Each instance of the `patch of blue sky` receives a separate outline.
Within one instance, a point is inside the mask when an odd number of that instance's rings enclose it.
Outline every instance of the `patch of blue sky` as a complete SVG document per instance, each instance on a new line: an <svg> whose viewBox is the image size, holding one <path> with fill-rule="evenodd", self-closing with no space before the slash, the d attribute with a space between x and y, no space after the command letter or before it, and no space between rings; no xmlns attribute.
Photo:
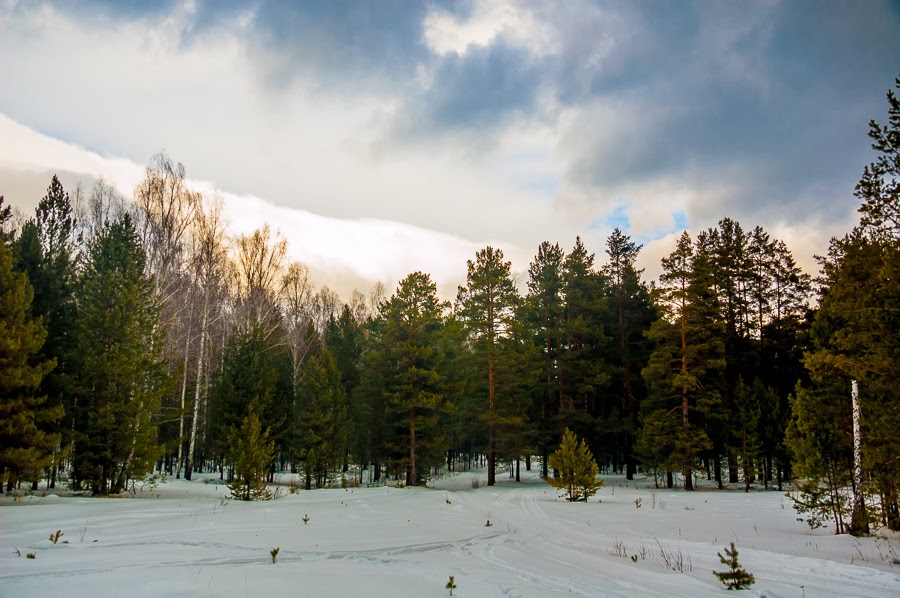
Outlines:
<svg viewBox="0 0 900 598"><path fill-rule="evenodd" d="M589 228L593 230L607 228L611 230L617 228L627 233L631 225L628 213L628 206L624 203L619 203L614 208L612 212L607 216L595 220L590 223Z"/></svg>
<svg viewBox="0 0 900 598"><path fill-rule="evenodd" d="M618 228L626 234L630 234L631 223L628 213L628 205L624 203L618 203L609 215L596 219L590 223L588 228L592 230ZM671 212L672 226L667 229L654 230L638 236L633 236L632 240L640 244L645 244L662 238L670 234L679 232L686 229L688 225L687 214L682 210Z"/></svg>

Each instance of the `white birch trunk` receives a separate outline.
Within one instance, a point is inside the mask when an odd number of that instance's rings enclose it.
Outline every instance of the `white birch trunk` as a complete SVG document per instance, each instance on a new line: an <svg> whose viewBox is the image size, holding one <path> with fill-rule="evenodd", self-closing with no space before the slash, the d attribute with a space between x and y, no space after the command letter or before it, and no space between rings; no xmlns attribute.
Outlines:
<svg viewBox="0 0 900 598"><path fill-rule="evenodd" d="M200 342L197 366L195 393L187 459L187 468L186 479L190 479L193 469L193 461L197 432L200 409L200 402L202 378L205 342L207 332L208 314L208 297L204 302L204 308L200 334Z"/></svg>

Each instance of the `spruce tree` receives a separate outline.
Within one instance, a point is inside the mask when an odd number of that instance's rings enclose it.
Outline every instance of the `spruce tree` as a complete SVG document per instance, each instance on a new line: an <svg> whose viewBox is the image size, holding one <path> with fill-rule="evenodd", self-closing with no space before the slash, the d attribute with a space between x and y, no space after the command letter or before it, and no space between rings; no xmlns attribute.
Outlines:
<svg viewBox="0 0 900 598"><path fill-rule="evenodd" d="M729 570L721 572L713 572L722 584L726 586L728 590L739 590L747 588L755 583L754 576L741 567L738 558L738 553L734 542L730 542L730 548L725 548L725 557L720 553L716 553L721 563L729 567Z"/></svg>
<svg viewBox="0 0 900 598"><path fill-rule="evenodd" d="M563 494L569 502L586 501L592 496L603 486L603 480L596 477L599 472L599 468L594 459L584 440L579 441L575 433L566 428L559 448L549 457L549 466L557 473L553 478L548 477L544 480L555 488L563 490Z"/></svg>
<svg viewBox="0 0 900 598"><path fill-rule="evenodd" d="M119 220L105 223L97 236L88 243L85 269L78 286L79 318L74 331L73 384L75 407L74 477L77 485L88 484L95 494L122 492L129 479L140 478L151 470L160 450L157 444L157 426L161 397L170 387L171 377L167 374L162 353L164 332L159 325L159 306L145 268L145 257L131 219L127 214Z"/></svg>
<svg viewBox="0 0 900 598"><path fill-rule="evenodd" d="M62 415L61 406L47 407L45 398L35 393L42 379L54 366L54 361L36 359L46 338L46 332L40 319L35 319L29 314L33 293L25 275L13 270L13 257L6 241L0 240L0 490L4 484L9 492L18 481L35 481L41 470L50 463L53 449L59 443L59 435L47 431Z"/></svg>

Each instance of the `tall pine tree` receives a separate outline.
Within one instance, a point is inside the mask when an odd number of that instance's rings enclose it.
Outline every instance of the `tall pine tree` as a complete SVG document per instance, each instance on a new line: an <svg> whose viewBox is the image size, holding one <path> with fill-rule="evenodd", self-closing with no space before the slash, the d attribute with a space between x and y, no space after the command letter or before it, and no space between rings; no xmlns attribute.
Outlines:
<svg viewBox="0 0 900 598"><path fill-rule="evenodd" d="M468 260L467 285L459 288L457 300L459 317L464 323L485 367L487 380L488 460L488 485L495 485L496 372L498 343L501 337L506 335L515 315L515 309L519 297L510 274L511 263L504 260L503 251L489 246L477 252L475 261Z"/></svg>
<svg viewBox="0 0 900 598"><path fill-rule="evenodd" d="M54 366L53 360L42 360L37 357L46 337L46 332L40 319L32 318L30 308L34 293L24 274L14 271L12 254L5 240L0 240L0 489L4 484L9 492L19 481L36 481L42 468L50 464L53 452L59 441L59 434L50 432L52 425L62 417L62 406L47 406L45 397L36 394L42 379Z"/></svg>

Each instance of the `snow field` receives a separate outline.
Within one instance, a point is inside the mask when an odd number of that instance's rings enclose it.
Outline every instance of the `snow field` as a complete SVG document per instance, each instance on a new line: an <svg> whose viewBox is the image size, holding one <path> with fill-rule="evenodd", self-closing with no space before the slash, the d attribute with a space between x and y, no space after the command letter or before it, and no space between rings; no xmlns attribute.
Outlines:
<svg viewBox="0 0 900 598"><path fill-rule="evenodd" d="M0 506L0 597L66 596L73 597L135 596L140 597L366 596L421 597L449 595L443 584L454 574L459 597L646 596L721 596L725 591L711 573L722 568L716 555L734 539L742 564L758 580L746 596L846 596L879 597L900 596L900 566L891 562L900 555L900 538L855 538L831 535L828 530L809 531L780 492L652 490L650 480L629 481L608 475L606 485L589 503L567 503L530 471L519 485L497 472L498 486L486 488L484 471L443 477L427 488L359 488L304 491L269 502L245 503L225 500L228 490L224 485L172 480L133 499L34 496ZM55 546L47 537L59 528L64 534ZM483 487L472 489L472 477L480 478ZM281 548L274 565L268 551Z"/></svg>

